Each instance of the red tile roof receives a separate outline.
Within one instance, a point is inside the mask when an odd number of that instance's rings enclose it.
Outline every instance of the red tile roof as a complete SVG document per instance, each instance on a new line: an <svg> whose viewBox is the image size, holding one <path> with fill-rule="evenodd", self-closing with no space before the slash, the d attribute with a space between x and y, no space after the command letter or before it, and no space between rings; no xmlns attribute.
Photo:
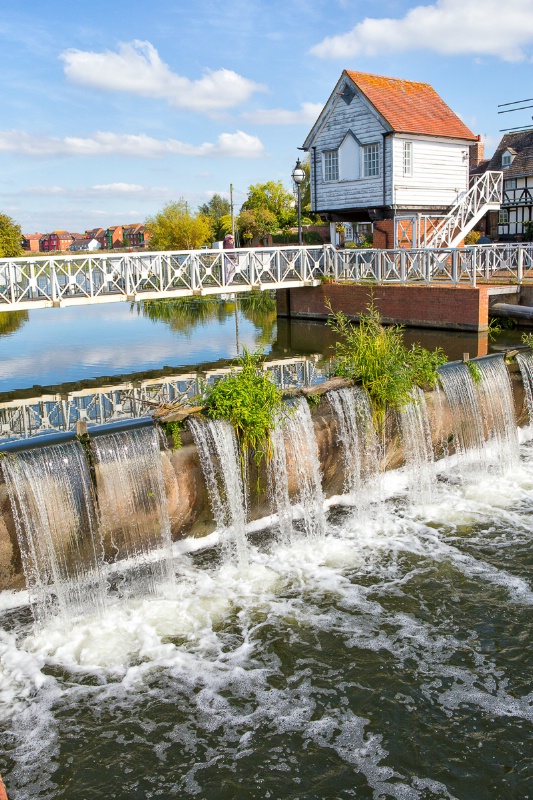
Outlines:
<svg viewBox="0 0 533 800"><path fill-rule="evenodd" d="M429 84L347 70L346 73L389 124L395 132L418 134L473 140L477 138L448 106Z"/></svg>

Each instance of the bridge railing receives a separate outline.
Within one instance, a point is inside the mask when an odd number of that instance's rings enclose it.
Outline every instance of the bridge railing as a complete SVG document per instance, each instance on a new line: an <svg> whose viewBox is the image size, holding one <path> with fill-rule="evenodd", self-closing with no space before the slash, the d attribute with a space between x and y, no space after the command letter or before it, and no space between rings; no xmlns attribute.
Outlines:
<svg viewBox="0 0 533 800"><path fill-rule="evenodd" d="M533 243L518 244L496 244L457 248L421 248L388 250L336 249L330 245L307 247L283 247L196 251L54 256L0 260L0 310L35 308L39 307L213 294L238 293L255 289L276 289L310 285L327 275L339 281L407 284L441 282L450 284L469 283L474 286L479 279L489 279L495 275L520 282L533 268Z"/></svg>
<svg viewBox="0 0 533 800"><path fill-rule="evenodd" d="M334 251L330 246L313 247L286 247L227 250L200 250L177 252L160 252L84 255L57 255L44 257L0 260L0 307L25 308L143 298L247 291L256 287L272 287L282 285L308 284L325 273Z"/></svg>

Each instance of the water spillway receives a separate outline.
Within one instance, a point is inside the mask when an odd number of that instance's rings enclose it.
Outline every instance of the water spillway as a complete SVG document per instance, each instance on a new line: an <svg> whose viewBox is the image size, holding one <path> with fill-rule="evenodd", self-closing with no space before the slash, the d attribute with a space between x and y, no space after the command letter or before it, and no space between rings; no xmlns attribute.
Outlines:
<svg viewBox="0 0 533 800"><path fill-rule="evenodd" d="M201 538L182 537L183 528L174 529L174 560L169 559L164 513L157 521L156 494L166 488L169 525L176 525L176 509L187 500L185 463L200 483L198 448L184 434L182 451L160 454L156 440L128 432L95 440L94 474L80 461L102 548L94 562L107 583L103 611L61 618L48 615L35 631L28 608L11 593L0 594L0 767L13 800L167 796L231 798L241 796L458 798L526 797L529 790L531 712L529 639L533 632L533 595L530 576L533 461L531 441L522 441L518 463L510 431L517 426L509 388L495 363L495 374L482 366L481 380L473 384L469 408L482 419L481 432L470 440L446 396L413 397L384 453L364 426L364 399L351 387L313 407L302 397L274 433L274 445L282 440L266 500L274 522L262 536L252 531L253 510L235 442L216 425L200 420L194 437L207 443L206 466L219 493L218 548L201 548ZM156 556L176 574L163 594L153 590L156 575L137 591L129 584L120 601L107 606L119 555L133 569ZM19 492L42 480L43 472L32 465L12 491ZM482 380L497 380L500 397L489 415L490 395ZM329 508L325 498L343 489L345 501ZM444 440L450 456L435 463L432 456ZM144 548L136 542L145 527L148 534ZM349 453L355 435L360 445Z"/></svg>

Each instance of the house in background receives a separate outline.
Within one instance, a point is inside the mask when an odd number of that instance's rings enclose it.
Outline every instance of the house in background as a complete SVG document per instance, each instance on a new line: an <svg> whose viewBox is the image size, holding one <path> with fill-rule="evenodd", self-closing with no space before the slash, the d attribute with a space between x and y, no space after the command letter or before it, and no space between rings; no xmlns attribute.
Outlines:
<svg viewBox="0 0 533 800"><path fill-rule="evenodd" d="M74 238L72 234L64 230L57 230L50 233L44 234L40 239L40 250L44 252L50 252L65 251L69 250Z"/></svg>
<svg viewBox="0 0 533 800"><path fill-rule="evenodd" d="M105 232L105 238L106 242L105 247L108 249L112 249L119 248L123 247L123 226L112 226L107 228Z"/></svg>
<svg viewBox="0 0 533 800"><path fill-rule="evenodd" d="M27 252L39 252L40 246L39 244L41 239L42 234L38 233L32 234L24 234L22 240L22 245L23 249Z"/></svg>
<svg viewBox="0 0 533 800"><path fill-rule="evenodd" d="M330 222L333 242L335 224L373 222L374 246L382 248L428 246L457 245L488 209L499 207L499 190L479 194L479 203L468 203L469 217L465 217L463 200L469 189L470 148L480 141L446 104L429 84L345 70L301 149L310 153L312 211ZM478 180L490 179L491 173L484 173Z"/></svg>
<svg viewBox="0 0 533 800"><path fill-rule="evenodd" d="M85 231L84 238L89 239L96 239L99 243L101 249L105 248L106 244L106 238L105 231L102 227Z"/></svg>
<svg viewBox="0 0 533 800"><path fill-rule="evenodd" d="M137 248L144 247L146 235L145 226L139 223L122 226L124 246L130 248Z"/></svg>
<svg viewBox="0 0 533 800"><path fill-rule="evenodd" d="M490 238L502 241L521 241L525 236L527 223L533 222L533 129L508 134L502 138L492 158L479 165L475 172L483 173L488 170L501 170L503 174L503 191L501 207L498 213L489 213L485 221L485 229Z"/></svg>
<svg viewBox="0 0 533 800"><path fill-rule="evenodd" d="M100 250L102 247L101 243L95 238L87 238L78 238L73 241L70 247L70 251L89 251Z"/></svg>

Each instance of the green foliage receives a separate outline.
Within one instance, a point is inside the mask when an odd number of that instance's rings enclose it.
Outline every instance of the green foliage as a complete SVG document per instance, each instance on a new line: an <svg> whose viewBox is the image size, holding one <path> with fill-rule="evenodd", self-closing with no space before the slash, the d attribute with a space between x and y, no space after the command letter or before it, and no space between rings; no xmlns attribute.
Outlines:
<svg viewBox="0 0 533 800"><path fill-rule="evenodd" d="M230 204L228 200L215 193L210 200L199 207L198 212L211 220L213 236L214 241L219 241L223 240L224 236L232 230L231 211Z"/></svg>
<svg viewBox="0 0 533 800"><path fill-rule="evenodd" d="M185 200L181 199L177 202L170 202L159 212L153 217L149 217L146 221L146 228L150 235L149 242L149 249L157 251L174 250L186 250L197 249L203 245L211 243L213 232L212 220L206 215L191 213Z"/></svg>
<svg viewBox="0 0 533 800"><path fill-rule="evenodd" d="M9 216L0 213L0 257L6 258L9 257L15 257L25 254L22 245L22 234L21 227Z"/></svg>
<svg viewBox="0 0 533 800"><path fill-rule="evenodd" d="M465 362L473 381L476 385L480 383L482 379L482 375L481 371L479 367L475 362L469 360Z"/></svg>
<svg viewBox="0 0 533 800"><path fill-rule="evenodd" d="M307 394L306 397L307 402L310 407L317 407L321 402L322 396L319 394Z"/></svg>
<svg viewBox="0 0 533 800"><path fill-rule="evenodd" d="M281 181L268 181L267 183L251 185L248 190L248 196L242 206L242 211L253 211L259 209L263 209L269 211L274 217L276 221L274 230L291 227L297 223L297 213L292 193L286 190Z"/></svg>
<svg viewBox="0 0 533 800"><path fill-rule="evenodd" d="M181 434L183 427L183 423L179 421L171 421L169 422L162 422L160 423L163 430L166 434L172 438L173 445L172 449L175 450L181 449L182 445Z"/></svg>
<svg viewBox="0 0 533 800"><path fill-rule="evenodd" d="M378 431L383 431L388 409L402 410L410 401L412 389L416 386L427 388L435 385L438 377L437 368L447 360L442 350L429 351L416 343L409 349L404 345L401 326L385 327L372 299L366 313L361 315L358 325L353 325L342 312L333 312L328 301L328 307L331 314L327 324L341 337L335 346L335 357L334 374L351 379L360 384L368 391L372 404L374 421Z"/></svg>
<svg viewBox="0 0 533 800"><path fill-rule="evenodd" d="M264 358L259 352L251 353L245 349L243 355L235 362L239 369L216 382L209 391L206 401L206 412L212 419L227 419L233 425L241 448L242 464L249 450L253 450L255 462L258 466L264 457L270 458L272 454L272 445L270 435L283 406L281 390L277 388L268 375L262 368Z"/></svg>
<svg viewBox="0 0 533 800"><path fill-rule="evenodd" d="M524 232L523 236L525 241L533 241L533 221L528 221L525 226L524 228Z"/></svg>
<svg viewBox="0 0 533 800"><path fill-rule="evenodd" d="M496 318L490 318L488 324L488 337L491 341L495 339L497 335L501 333L503 329L503 327L500 320Z"/></svg>
<svg viewBox="0 0 533 800"><path fill-rule="evenodd" d="M305 231L303 235L304 243L310 245L323 245L323 239L321 235L316 231Z"/></svg>
<svg viewBox="0 0 533 800"><path fill-rule="evenodd" d="M480 232L475 230L471 230L465 235L464 240L465 245L475 245L481 236Z"/></svg>
<svg viewBox="0 0 533 800"><path fill-rule="evenodd" d="M532 350L533 350L533 333L523 333L521 339L522 343L527 346Z"/></svg>
<svg viewBox="0 0 533 800"><path fill-rule="evenodd" d="M263 238L277 231L279 226L275 215L267 207L257 207L255 208L242 210L236 221L237 226L244 239L251 239L255 237Z"/></svg>

